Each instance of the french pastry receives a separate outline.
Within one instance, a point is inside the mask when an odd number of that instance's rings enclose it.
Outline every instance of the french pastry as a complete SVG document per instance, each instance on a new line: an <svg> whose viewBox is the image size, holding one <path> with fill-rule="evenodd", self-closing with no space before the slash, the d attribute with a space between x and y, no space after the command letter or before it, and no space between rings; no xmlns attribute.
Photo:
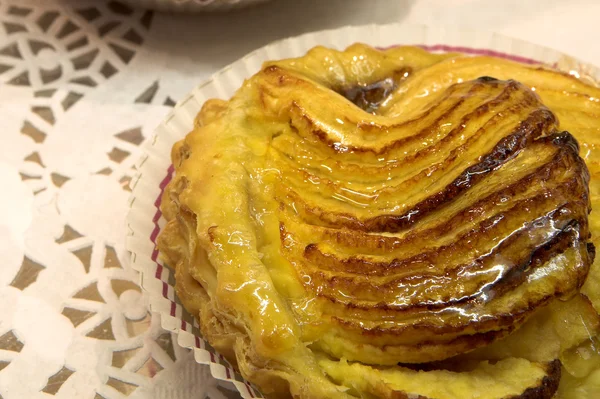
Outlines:
<svg viewBox="0 0 600 399"><path fill-rule="evenodd" d="M599 265L593 263L600 219L593 213L600 193L600 89L578 78L541 66L529 66L498 58L455 54L436 54L411 46L381 50L357 43L342 52L318 46L299 58L268 62L228 100L208 100L196 118L194 129L171 149L175 174L164 193L161 206L167 222L157 242L165 263L175 269L177 295L198 320L204 337L268 398L428 398L433 399L582 398L600 384L600 355L596 350L600 318Z"/></svg>

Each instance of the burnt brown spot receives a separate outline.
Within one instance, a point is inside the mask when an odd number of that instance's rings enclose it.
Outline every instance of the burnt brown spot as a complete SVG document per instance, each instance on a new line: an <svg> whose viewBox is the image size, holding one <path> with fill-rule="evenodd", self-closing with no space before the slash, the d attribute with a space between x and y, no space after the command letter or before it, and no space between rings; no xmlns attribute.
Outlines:
<svg viewBox="0 0 600 399"><path fill-rule="evenodd" d="M589 258L591 263L593 263L595 259L596 255L596 250L595 246L592 242L588 242L587 245L587 249Z"/></svg>
<svg viewBox="0 0 600 399"><path fill-rule="evenodd" d="M546 375L538 386L529 388L519 395L515 395L504 399L549 399L553 398L558 389L561 377L561 361L557 359L548 364L546 367Z"/></svg>
<svg viewBox="0 0 600 399"><path fill-rule="evenodd" d="M482 76L477 79L477 80L483 82L497 82L498 80L498 79L488 76Z"/></svg>
<svg viewBox="0 0 600 399"><path fill-rule="evenodd" d="M208 228L207 233L212 244L213 243L214 243L216 239L216 235L215 230L216 230L218 226L212 226Z"/></svg>
<svg viewBox="0 0 600 399"><path fill-rule="evenodd" d="M393 72L392 76L376 82L359 84L354 86L335 88L334 90L365 111L371 113L375 113L381 104L396 90L403 80L407 79L412 72L412 68L406 67Z"/></svg>

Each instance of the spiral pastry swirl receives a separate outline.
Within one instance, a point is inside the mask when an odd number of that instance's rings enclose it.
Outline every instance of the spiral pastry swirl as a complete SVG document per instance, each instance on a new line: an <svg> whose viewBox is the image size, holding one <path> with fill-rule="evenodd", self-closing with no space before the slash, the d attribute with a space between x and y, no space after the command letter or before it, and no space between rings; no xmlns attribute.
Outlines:
<svg viewBox="0 0 600 399"><path fill-rule="evenodd" d="M572 92L590 99L597 89L560 73L492 58L431 54L417 48L403 47L382 51L356 44L342 52L317 47L301 58L266 63L229 101L209 100L197 117L195 129L172 149L176 174L163 195L162 209L168 222L159 239L159 247L167 263L176 269L177 290L187 309L197 316L208 341L239 367L243 375L272 397L323 398L379 397L402 398L551 398L559 387L561 350L519 352L515 343L535 320L541 323L576 312L589 332L598 330L598 316L590 299L581 293L595 256L587 217L591 209L590 176L576 140L556 114L567 108L558 95ZM565 350L584 342L588 336L580 329L555 338ZM480 381L485 381L486 396L476 396ZM542 102L546 87L555 107Z"/></svg>

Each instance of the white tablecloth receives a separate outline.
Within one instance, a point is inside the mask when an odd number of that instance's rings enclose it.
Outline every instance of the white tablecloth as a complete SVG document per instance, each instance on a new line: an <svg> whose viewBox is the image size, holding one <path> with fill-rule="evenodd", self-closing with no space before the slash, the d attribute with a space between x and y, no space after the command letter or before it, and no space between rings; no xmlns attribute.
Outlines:
<svg viewBox="0 0 600 399"><path fill-rule="evenodd" d="M3 190L0 203L0 399L43 398L225 398L237 395L216 383L205 366L197 365L189 352L178 347L175 338L161 329L159 320L146 312L146 301L129 266L124 241L129 179L134 174L133 164L140 154L139 144L146 139L177 99L219 68L250 51L273 40L309 31L354 24L399 22L452 25L497 32L546 45L600 65L600 22L600 2L593 0L496 1L470 0L275 0L270 4L230 14L186 16L154 13L104 1L0 0L0 183Z"/></svg>

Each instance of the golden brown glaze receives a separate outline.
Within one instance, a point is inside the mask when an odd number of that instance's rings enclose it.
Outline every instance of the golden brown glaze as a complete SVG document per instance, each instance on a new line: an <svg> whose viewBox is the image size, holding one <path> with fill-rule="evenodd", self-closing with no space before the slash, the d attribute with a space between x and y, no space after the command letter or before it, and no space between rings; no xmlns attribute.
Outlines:
<svg viewBox="0 0 600 399"><path fill-rule="evenodd" d="M558 336L540 358L514 350L505 356L493 348L521 335L546 312L566 315L557 304L566 300L567 308L581 310L583 325L593 333L599 328L597 313L578 293L586 281L594 255L588 216L595 192L589 190L590 177L574 135L600 128L593 101L599 90L560 73L490 58L432 54L408 47L379 51L360 44L341 52L316 47L303 58L268 63L227 102L213 99L205 104L193 132L172 149L176 176L164 192L162 208L168 222L159 239L160 252L176 271L178 293L188 310L197 315L207 340L236 364L244 375L273 397L322 398L370 397L475 398L479 391L457 393L487 378L487 398L551 398L560 380L560 363L554 359L589 338L578 333L564 339ZM458 382L446 388L424 388L436 379ZM572 111L572 99L563 100L569 92L588 106ZM453 357L461 355L473 368L459 371ZM428 363L440 368L417 372L407 365ZM585 112L585 118L568 117L569 112Z"/></svg>

